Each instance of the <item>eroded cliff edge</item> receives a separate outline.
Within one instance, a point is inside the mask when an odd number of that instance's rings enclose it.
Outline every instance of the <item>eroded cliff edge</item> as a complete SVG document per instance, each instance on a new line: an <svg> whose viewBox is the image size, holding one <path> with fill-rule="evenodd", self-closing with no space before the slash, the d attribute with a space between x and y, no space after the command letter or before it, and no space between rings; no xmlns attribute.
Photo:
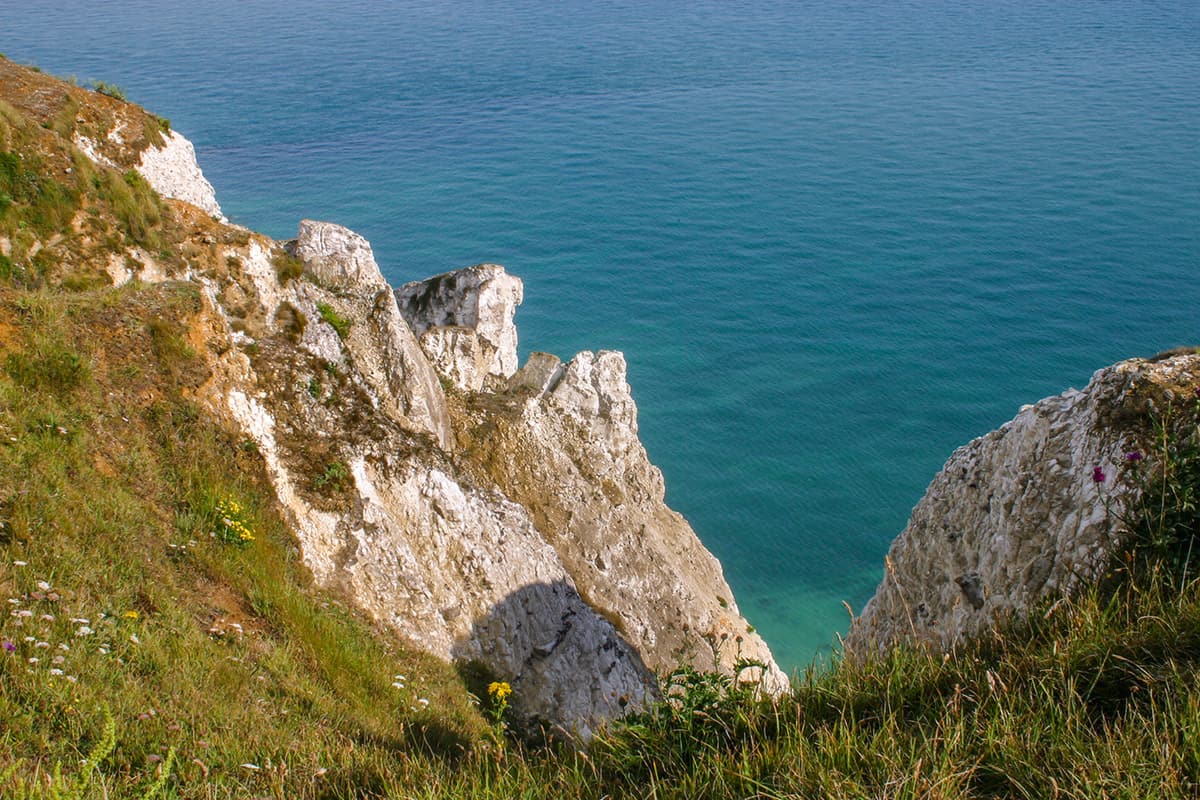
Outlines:
<svg viewBox="0 0 1200 800"><path fill-rule="evenodd" d="M662 479L641 448L623 356L615 352L581 353L564 365L541 354L518 370L513 315L524 294L519 280L495 265L480 265L395 289L387 285L367 241L336 224L303 221L293 241L278 242L226 222L185 138L135 107L3 64L21 111L63 134L72 145L53 144L67 174L82 156L134 183L139 176L170 201L169 231L149 246L109 230L103 240L80 223L76 240L0 241L3 254L17 262L43 254L46 264L93 279L171 283L199 294L198 312L187 320L188 342L206 364L185 388L208 411L255 443L299 543L301 557L321 584L339 589L353 602L421 648L446 659L476 660L513 685L519 710L584 735L600 723L642 705L657 692L653 672L686 661L730 671L740 657L762 661L770 690L787 686L767 647L740 615L718 564L683 520L664 505Z"/></svg>
<svg viewBox="0 0 1200 800"><path fill-rule="evenodd" d="M915 507L907 527L892 543L881 584L854 624L845 644L851 653L885 649L901 641L925 643L945 650L1006 618L1023 614L1043 600L1064 596L1097 579L1126 544L1125 511L1138 488L1131 471L1153 432L1153 422L1176 409L1193 407L1200 393L1200 354L1185 351L1148 359L1131 359L1097 371L1083 390L1071 390L1024 408L1011 422L955 451Z"/></svg>

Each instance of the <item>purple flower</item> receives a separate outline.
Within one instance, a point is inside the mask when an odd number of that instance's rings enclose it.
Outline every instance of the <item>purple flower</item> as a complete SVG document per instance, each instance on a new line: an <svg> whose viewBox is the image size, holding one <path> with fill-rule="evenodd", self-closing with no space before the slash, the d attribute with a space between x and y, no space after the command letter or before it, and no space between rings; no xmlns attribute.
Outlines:
<svg viewBox="0 0 1200 800"><path fill-rule="evenodd" d="M1106 480L1106 476L1100 465L1093 468L1092 479L1095 483L1102 483Z"/></svg>
<svg viewBox="0 0 1200 800"><path fill-rule="evenodd" d="M2 645L3 649L9 652L13 652L16 650L16 646L12 642L5 640Z"/></svg>
<svg viewBox="0 0 1200 800"><path fill-rule="evenodd" d="M1133 451L1125 453L1124 457L1127 462L1141 462L1144 458L1143 454L1139 451Z"/></svg>

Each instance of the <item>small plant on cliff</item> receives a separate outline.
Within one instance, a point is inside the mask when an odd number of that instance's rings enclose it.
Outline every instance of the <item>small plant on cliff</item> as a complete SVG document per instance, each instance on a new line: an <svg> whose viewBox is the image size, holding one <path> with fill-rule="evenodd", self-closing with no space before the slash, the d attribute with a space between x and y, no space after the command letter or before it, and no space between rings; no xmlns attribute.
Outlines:
<svg viewBox="0 0 1200 800"><path fill-rule="evenodd" d="M322 473L313 480L313 487L319 491L325 491L340 493L345 487L351 475L346 464L340 461L335 461L327 464Z"/></svg>
<svg viewBox="0 0 1200 800"><path fill-rule="evenodd" d="M501 681L494 681L489 684L487 690L490 703L490 707L487 712L491 722L493 739L497 746L503 746L505 732L507 728L505 717L509 704L509 698L512 693L511 685L507 682Z"/></svg>
<svg viewBox="0 0 1200 800"><path fill-rule="evenodd" d="M628 716L596 743L594 750L599 762L621 774L623 780L643 781L665 770L690 769L693 763L711 753L746 745L774 724L777 708L762 692L761 676L766 674L766 666L760 661L738 659L732 675L711 671L702 671L688 665L678 667L661 680L661 690L664 700L645 712Z"/></svg>
<svg viewBox="0 0 1200 800"><path fill-rule="evenodd" d="M15 763L5 771L0 773L0 786L5 792L4 796L19 800L77 800L94 796L93 778L100 766L115 750L117 743L115 719L110 709L105 707L105 722L99 739L79 763L78 772L73 775L64 775L62 763L56 763L51 773L45 776L45 780L27 779L16 774L19 764ZM161 766L156 778L139 797L145 800L158 796L170 777L176 757L175 749L171 748ZM100 789L106 797L107 791Z"/></svg>
<svg viewBox="0 0 1200 800"><path fill-rule="evenodd" d="M1182 411L1170 407L1152 420L1152 434L1145 453L1140 450L1124 453L1124 466L1131 474L1135 489L1134 498L1123 516L1132 536L1129 560L1137 563L1139 569L1157 565L1168 569L1179 576L1181 583L1186 583L1189 572L1193 572L1193 562L1200 557L1195 547L1200 534L1200 393Z"/></svg>
<svg viewBox="0 0 1200 800"><path fill-rule="evenodd" d="M119 85L98 80L91 81L91 88L96 92L121 101L126 101L126 96L124 91Z"/></svg>
<svg viewBox="0 0 1200 800"><path fill-rule="evenodd" d="M321 302L317 304L317 309L321 319L332 327L340 338L344 339L348 334L351 323L348 319L342 316L331 306L327 303Z"/></svg>
<svg viewBox="0 0 1200 800"><path fill-rule="evenodd" d="M303 273L303 263L300 259L281 250L273 256L272 261L278 279L281 285L286 285L293 280L300 278Z"/></svg>
<svg viewBox="0 0 1200 800"><path fill-rule="evenodd" d="M249 521L242 506L234 500L226 498L218 501L215 509L218 516L217 524L214 530L213 535L218 541L243 548L251 545L255 538L249 526Z"/></svg>

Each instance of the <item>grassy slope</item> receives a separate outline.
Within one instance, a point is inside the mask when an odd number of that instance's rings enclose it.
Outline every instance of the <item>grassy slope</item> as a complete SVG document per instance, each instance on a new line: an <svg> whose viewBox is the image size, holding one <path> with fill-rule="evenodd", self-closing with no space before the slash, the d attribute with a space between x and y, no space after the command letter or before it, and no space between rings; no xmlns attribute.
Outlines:
<svg viewBox="0 0 1200 800"><path fill-rule="evenodd" d="M1058 606L948 657L900 648L884 659L802 676L795 697L771 706L713 676L682 674L682 698L607 733L585 754L489 745L488 730L451 668L409 651L309 584L253 449L203 418L188 394L205 377L202 305L194 286L183 282L111 288L100 272L103 261L135 245L177 267L187 260L195 223L182 206L161 202L126 173L91 166L69 145L60 108L45 99L59 92L77 119L91 119L86 93L0 62L0 213L0 238L10 241L0 274L0 638L14 649L0 651L0 796L49 796L57 763L67 785L89 772L79 761L103 744L107 714L115 726L115 748L99 761L79 797L140 797L173 751L176 762L158 796L195 798L384 796L421 798L782 797L1195 797L1200 774L1200 584L1182 574L1169 546L1106 589ZM1195 491L1199 447L1149 462L1191 465L1174 473L1169 542L1196 533ZM253 540L245 549L211 536L226 530L218 505L232 501ZM132 114L108 98L96 98L102 113Z"/></svg>

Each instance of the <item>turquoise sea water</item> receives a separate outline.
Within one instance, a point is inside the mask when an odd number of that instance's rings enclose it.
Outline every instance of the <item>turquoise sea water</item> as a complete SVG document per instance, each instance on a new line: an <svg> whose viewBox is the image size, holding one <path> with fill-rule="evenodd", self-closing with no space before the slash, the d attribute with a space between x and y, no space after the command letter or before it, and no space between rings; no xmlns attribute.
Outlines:
<svg viewBox="0 0 1200 800"><path fill-rule="evenodd" d="M808 663L848 624L843 601L860 608L881 575L883 555L928 481L953 448L1011 418L1020 405L1086 382L1092 371L1116 360L1200 341L1200 2L1122 0L951 2L730 2L643 0L313 2L9 2L0 15L0 52L55 73L114 82L192 139L227 215L277 237L290 237L302 216L335 220L367 235L393 284L486 260L501 263L526 281L526 303L517 316L523 350L621 349L626 353L647 449L666 474L669 498L721 559L743 609L788 669Z"/></svg>

